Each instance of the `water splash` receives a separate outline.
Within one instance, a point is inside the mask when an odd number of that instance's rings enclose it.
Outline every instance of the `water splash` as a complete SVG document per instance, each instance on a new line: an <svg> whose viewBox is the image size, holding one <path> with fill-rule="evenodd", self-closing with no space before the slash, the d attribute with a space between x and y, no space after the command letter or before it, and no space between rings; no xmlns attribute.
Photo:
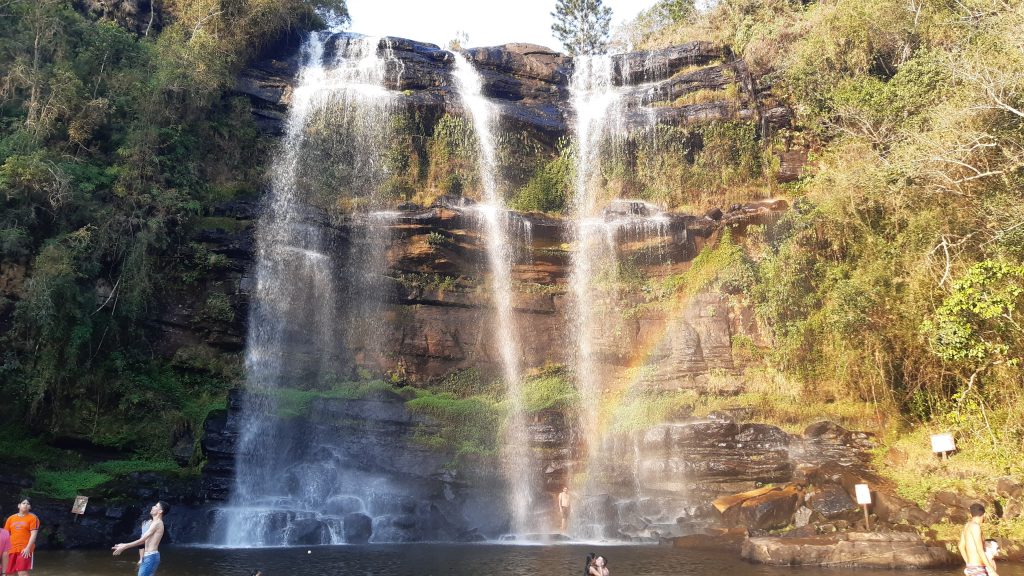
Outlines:
<svg viewBox="0 0 1024 576"><path fill-rule="evenodd" d="M516 222L506 208L497 181L498 171L494 130L495 106L484 96L481 77L462 54L455 53L454 76L461 100L471 120L478 143L478 166L484 194L484 201L473 208L483 224L490 278L491 297L494 313L495 338L500 354L509 413L502 435L502 462L504 475L508 484L508 497L512 518L512 531L517 535L537 530L530 523L531 492L533 463L530 456L529 439L522 395L521 352L517 338L513 306L512 271L515 256L511 240L510 230Z"/></svg>

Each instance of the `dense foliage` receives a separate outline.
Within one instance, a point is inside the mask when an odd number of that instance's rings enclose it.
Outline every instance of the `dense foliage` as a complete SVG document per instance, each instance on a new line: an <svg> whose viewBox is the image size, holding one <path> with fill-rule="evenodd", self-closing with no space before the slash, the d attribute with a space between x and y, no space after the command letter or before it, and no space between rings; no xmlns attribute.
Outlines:
<svg viewBox="0 0 1024 576"><path fill-rule="evenodd" d="M894 423L923 424L955 432L966 455L989 474L1019 473L1024 437L1024 384L1021 310L1024 287L1024 85L1024 4L994 0L941 3L865 0L819 2L722 0L709 9L662 20L658 27L639 20L628 31L643 48L700 38L723 42L765 78L761 81L796 111L796 127L772 138L792 150L809 150L811 159L800 181L783 190L796 207L759 248L755 292L762 318L774 331L773 363L802 382L810 396L852 397L870 401Z"/></svg>
<svg viewBox="0 0 1024 576"><path fill-rule="evenodd" d="M178 287L190 292L198 274L215 270L222 260L188 240L191 227L215 202L258 191L263 144L257 136L246 100L225 97L237 70L265 47L328 21L346 20L344 1L266 0L182 0L164 3L161 31L142 24L139 36L113 23L85 18L68 0L13 0L0 3L0 170L3 209L0 213L0 324L3 338L0 389L6 399L0 417L15 429L26 425L54 436L86 437L97 445L131 451L165 464L173 438L193 438L209 410L223 404L224 391L237 379L238 366L199 347L183 348L173 362L162 361L147 346L145 317ZM234 319L227 293L214 293L202 298L212 321ZM62 460L42 452L23 455L26 460ZM93 471L96 477L117 471Z"/></svg>

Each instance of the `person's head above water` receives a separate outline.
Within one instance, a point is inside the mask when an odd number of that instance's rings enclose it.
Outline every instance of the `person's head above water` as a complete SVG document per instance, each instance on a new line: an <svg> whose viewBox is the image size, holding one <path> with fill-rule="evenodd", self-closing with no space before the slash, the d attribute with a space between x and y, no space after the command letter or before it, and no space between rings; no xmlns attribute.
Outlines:
<svg viewBox="0 0 1024 576"><path fill-rule="evenodd" d="M254 569L250 574L250 576L262 576L262 574L261 570L257 569Z"/></svg>
<svg viewBox="0 0 1024 576"><path fill-rule="evenodd" d="M985 551L991 558L997 555L999 551L999 545L997 541L993 539L987 539L984 541L985 547Z"/></svg>
<svg viewBox="0 0 1024 576"><path fill-rule="evenodd" d="M607 561L605 557L601 555L599 555L595 557L593 561L595 565L599 567L603 567L607 566Z"/></svg>

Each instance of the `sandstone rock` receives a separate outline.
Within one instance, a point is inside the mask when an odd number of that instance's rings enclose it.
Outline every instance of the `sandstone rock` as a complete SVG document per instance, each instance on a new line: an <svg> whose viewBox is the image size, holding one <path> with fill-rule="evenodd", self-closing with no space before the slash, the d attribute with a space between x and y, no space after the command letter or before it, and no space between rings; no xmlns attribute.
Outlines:
<svg viewBox="0 0 1024 576"><path fill-rule="evenodd" d="M798 529L808 525L812 516L813 516L814 512L813 510L805 506L801 506L794 515L794 524Z"/></svg>
<svg viewBox="0 0 1024 576"><path fill-rule="evenodd" d="M841 426L833 422L827 420L823 420L812 424L806 427L803 434L806 438L817 439L824 439L839 442L847 440L850 436L850 432Z"/></svg>
<svg viewBox="0 0 1024 576"><path fill-rule="evenodd" d="M996 493L1000 496L1006 498L1015 498L1024 495L1024 485L1013 478L1007 477L999 478L996 485Z"/></svg>
<svg viewBox="0 0 1024 576"><path fill-rule="evenodd" d="M1008 519L1015 519L1024 517L1024 498L1020 497L1015 497L1008 500L1003 507L1003 513L1002 517Z"/></svg>
<svg viewBox="0 0 1024 576"><path fill-rule="evenodd" d="M739 521L749 529L771 529L783 527L791 523L801 496L799 489L792 485L779 490L775 490L746 500L739 506Z"/></svg>
<svg viewBox="0 0 1024 576"><path fill-rule="evenodd" d="M850 533L838 535L797 538L765 537L746 539L741 550L741 557L751 561L765 564L790 565L855 566L879 568L935 568L952 565L956 560L944 547L926 545L916 534L900 533Z"/></svg>
<svg viewBox="0 0 1024 576"><path fill-rule="evenodd" d="M846 517L858 511L857 505L850 497L846 490L836 484L829 484L820 487L807 498L807 505L813 510L825 518L832 520Z"/></svg>
<svg viewBox="0 0 1024 576"><path fill-rule="evenodd" d="M878 491L873 493L872 511L881 520L892 524L905 523L920 526L927 526L933 524L937 519L927 513L914 503L908 500L886 491Z"/></svg>

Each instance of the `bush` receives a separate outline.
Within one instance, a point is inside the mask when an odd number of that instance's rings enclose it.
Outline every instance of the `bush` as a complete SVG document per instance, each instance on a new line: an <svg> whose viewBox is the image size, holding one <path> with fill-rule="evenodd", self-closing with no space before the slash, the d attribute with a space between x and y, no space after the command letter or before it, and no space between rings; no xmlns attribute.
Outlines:
<svg viewBox="0 0 1024 576"><path fill-rule="evenodd" d="M528 182L516 195L509 204L513 209L526 212L534 211L539 212L559 213L565 210L567 206L567 200L571 197L572 181L574 170L571 148L566 147L561 150L558 157L548 162L536 170Z"/></svg>

